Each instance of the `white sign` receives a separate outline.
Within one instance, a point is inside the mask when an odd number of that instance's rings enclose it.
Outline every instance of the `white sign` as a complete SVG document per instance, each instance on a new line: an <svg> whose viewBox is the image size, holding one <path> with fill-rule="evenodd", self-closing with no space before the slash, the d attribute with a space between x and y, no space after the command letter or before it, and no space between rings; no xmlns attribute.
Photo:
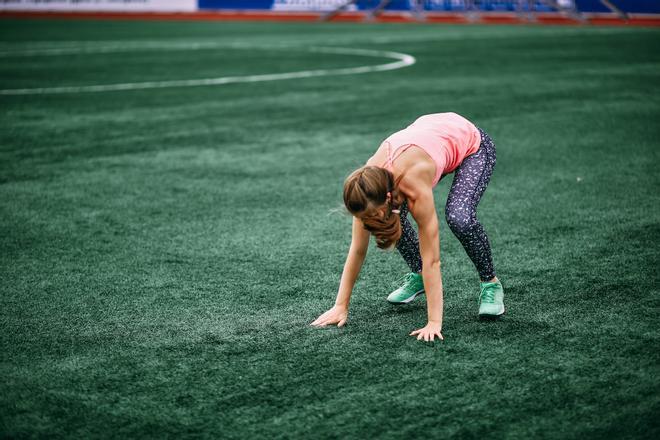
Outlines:
<svg viewBox="0 0 660 440"><path fill-rule="evenodd" d="M112 11L117 12L121 11L132 12L174 12L193 11L197 10L197 0L0 0L0 10L9 11L71 11L75 12L88 11Z"/></svg>
<svg viewBox="0 0 660 440"><path fill-rule="evenodd" d="M274 0L272 10L279 11L332 11L347 3L347 0ZM353 3L343 10L350 11L354 11L358 9Z"/></svg>

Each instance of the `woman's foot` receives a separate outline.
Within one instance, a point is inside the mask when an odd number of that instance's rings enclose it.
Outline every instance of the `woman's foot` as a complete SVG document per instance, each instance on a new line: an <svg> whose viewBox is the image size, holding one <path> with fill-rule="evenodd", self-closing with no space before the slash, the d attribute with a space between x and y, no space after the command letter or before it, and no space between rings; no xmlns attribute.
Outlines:
<svg viewBox="0 0 660 440"><path fill-rule="evenodd" d="M498 279L495 278L489 282L481 282L480 285L481 289L479 303L479 317L483 319L495 319L504 314L505 310L503 302L503 297L504 293L502 285Z"/></svg>
<svg viewBox="0 0 660 440"><path fill-rule="evenodd" d="M387 297L387 301L393 304L406 304L412 301L417 295L424 293L424 286L421 274L412 272L414 273L409 273L403 278L404 284L393 292Z"/></svg>

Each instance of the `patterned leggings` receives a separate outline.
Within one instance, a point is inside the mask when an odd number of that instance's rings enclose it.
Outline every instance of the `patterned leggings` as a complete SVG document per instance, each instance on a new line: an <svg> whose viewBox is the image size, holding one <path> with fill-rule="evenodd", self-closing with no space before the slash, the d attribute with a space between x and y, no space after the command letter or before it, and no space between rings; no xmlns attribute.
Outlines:
<svg viewBox="0 0 660 440"><path fill-rule="evenodd" d="M482 140L478 151L466 158L456 170L446 204L445 211L445 218L451 230L461 243L469 257L478 271L481 281L487 281L495 277L489 241L485 232L476 215L477 206L490 180L496 161L495 145L488 134L479 128ZM401 205L401 218L402 235L397 245L397 249L413 272L421 272L422 264L417 233L409 221L407 202Z"/></svg>

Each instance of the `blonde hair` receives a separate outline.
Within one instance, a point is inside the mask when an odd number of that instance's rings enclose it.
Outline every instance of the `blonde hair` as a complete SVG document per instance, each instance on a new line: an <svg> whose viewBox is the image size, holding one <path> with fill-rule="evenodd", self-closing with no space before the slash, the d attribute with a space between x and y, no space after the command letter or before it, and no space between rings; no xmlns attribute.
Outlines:
<svg viewBox="0 0 660 440"><path fill-rule="evenodd" d="M395 245L401 235L400 217L398 210L406 199L397 186L402 179L403 174L395 180L393 174L388 170L374 166L363 166L350 174L345 180L343 194L344 203L348 211L355 216L361 219L366 229L375 236L377 246L382 249L390 248ZM380 209L387 203L384 215ZM389 202L387 196L388 191L391 195Z"/></svg>

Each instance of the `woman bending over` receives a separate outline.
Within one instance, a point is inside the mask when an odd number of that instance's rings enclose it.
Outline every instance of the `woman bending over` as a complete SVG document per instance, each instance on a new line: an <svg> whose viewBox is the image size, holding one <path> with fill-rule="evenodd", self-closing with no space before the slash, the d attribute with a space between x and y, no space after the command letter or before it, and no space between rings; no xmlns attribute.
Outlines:
<svg viewBox="0 0 660 440"><path fill-rule="evenodd" d="M410 268L403 284L386 298L391 304L406 304L424 292L427 297L428 321L427 326L409 333L419 340L433 341L436 336L442 340L443 295L439 247L439 227L432 190L444 175L454 172L454 177L445 207L445 218L451 230L461 243L480 276L479 318L496 318L504 313L503 288L494 271L489 240L476 214L478 204L490 180L496 160L495 146L489 135L456 113L439 113L421 116L408 127L389 136L365 165L351 173L345 181L343 195L345 206L353 216L352 240L341 278L335 305L316 319L311 325L320 326L335 324L341 327L346 323L351 293L366 256L370 234L374 236L378 247L385 249L395 246ZM418 226L419 238L408 218L409 211Z"/></svg>

